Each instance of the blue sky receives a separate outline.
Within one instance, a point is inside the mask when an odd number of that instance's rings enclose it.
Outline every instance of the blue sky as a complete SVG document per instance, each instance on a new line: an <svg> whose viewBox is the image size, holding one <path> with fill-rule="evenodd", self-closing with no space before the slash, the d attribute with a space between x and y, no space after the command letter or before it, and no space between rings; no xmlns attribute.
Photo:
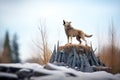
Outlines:
<svg viewBox="0 0 120 80"><path fill-rule="evenodd" d="M114 24L117 28L119 31L120 23L120 0L0 0L0 34L2 34L1 37L3 37L5 32L5 30L9 30L12 39L13 34L16 33L17 33L19 37L20 51L22 60L23 59L25 59L30 56L33 46L32 41L35 40L39 39L40 34L38 30L38 26L40 26L40 23L45 24L47 27L48 38L50 45L51 48L53 48L53 45L57 43L58 39L60 41L60 45L63 45L67 43L67 39L64 31L63 22L62 24L63 19L67 20L72 22L72 26L75 28L83 30L85 33L89 34L93 34L93 37L89 38L86 38L88 42L88 44L91 40L93 44L96 48L97 47L99 34L101 34L103 39L106 39L107 31L109 25L110 25L112 18L114 22ZM74 39L73 39L73 43L79 43Z"/></svg>

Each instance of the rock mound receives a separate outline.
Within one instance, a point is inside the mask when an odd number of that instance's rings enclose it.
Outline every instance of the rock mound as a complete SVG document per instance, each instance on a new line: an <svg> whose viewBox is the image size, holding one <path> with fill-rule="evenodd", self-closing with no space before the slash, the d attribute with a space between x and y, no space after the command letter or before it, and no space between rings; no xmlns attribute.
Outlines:
<svg viewBox="0 0 120 80"><path fill-rule="evenodd" d="M50 60L50 64L51 63L55 64L59 66L64 66L72 68L79 71L87 72L91 72L101 70L109 71L109 68L105 67L105 64L102 62L101 62L99 58L95 56L92 46L86 46L79 44L68 44L61 46L60 47L58 42L57 47L57 49L55 45L54 50Z"/></svg>

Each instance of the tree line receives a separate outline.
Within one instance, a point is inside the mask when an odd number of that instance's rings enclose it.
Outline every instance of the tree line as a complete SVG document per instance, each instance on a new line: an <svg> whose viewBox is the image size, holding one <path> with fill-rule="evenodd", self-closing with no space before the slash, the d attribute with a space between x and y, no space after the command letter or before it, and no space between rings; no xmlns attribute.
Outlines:
<svg viewBox="0 0 120 80"><path fill-rule="evenodd" d="M20 62L19 53L19 48L17 40L18 40L17 34L14 34L13 39L12 37L12 41L10 41L9 31L6 31L5 36L3 42L4 40L2 50L0 54L0 63L19 63Z"/></svg>

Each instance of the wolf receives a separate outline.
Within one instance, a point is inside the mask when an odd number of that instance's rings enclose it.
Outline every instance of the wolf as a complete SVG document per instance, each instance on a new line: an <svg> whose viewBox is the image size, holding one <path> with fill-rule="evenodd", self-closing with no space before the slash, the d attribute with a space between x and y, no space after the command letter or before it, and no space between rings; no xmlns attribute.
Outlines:
<svg viewBox="0 0 120 80"><path fill-rule="evenodd" d="M81 45L81 40L80 39L84 40L86 45L87 45L87 41L86 41L85 37L92 37L94 35L89 35L85 33L81 30L75 29L71 26L71 22L70 22L63 20L63 24L65 31L65 32L67 36L68 43L69 43L69 39L71 39L71 44L72 42L72 37L76 37L76 38L79 42Z"/></svg>

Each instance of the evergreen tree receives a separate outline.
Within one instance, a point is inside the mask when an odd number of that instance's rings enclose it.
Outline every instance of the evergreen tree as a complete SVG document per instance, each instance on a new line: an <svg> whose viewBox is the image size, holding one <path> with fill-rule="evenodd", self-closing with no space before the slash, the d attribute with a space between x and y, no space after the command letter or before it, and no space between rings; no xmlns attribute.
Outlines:
<svg viewBox="0 0 120 80"><path fill-rule="evenodd" d="M19 63L20 62L19 53L19 49L17 41L18 38L16 34L14 34L13 39L13 44L12 42L13 46L13 55L12 56L14 64L15 63Z"/></svg>
<svg viewBox="0 0 120 80"><path fill-rule="evenodd" d="M10 42L9 37L9 33L10 32L6 31L4 43L2 57L2 61L0 62L5 63L11 63L12 61L11 53Z"/></svg>

